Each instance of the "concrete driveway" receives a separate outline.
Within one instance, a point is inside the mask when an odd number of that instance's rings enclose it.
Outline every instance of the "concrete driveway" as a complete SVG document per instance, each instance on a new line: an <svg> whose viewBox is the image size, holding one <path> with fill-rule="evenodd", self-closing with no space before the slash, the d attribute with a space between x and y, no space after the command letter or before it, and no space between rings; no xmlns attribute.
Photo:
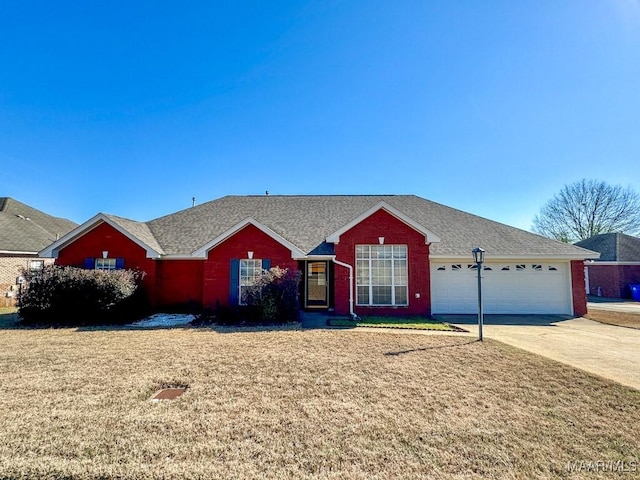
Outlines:
<svg viewBox="0 0 640 480"><path fill-rule="evenodd" d="M575 367L640 390L640 330L603 324L583 318L570 318L565 316L537 315L526 316L510 315L486 315L483 332L485 336ZM435 315L437 319L459 326L477 335L477 315Z"/></svg>
<svg viewBox="0 0 640 480"><path fill-rule="evenodd" d="M587 305L588 310L594 309L597 310L603 310L620 312L636 314L640 315L640 302L628 301L611 301L603 302L588 302Z"/></svg>

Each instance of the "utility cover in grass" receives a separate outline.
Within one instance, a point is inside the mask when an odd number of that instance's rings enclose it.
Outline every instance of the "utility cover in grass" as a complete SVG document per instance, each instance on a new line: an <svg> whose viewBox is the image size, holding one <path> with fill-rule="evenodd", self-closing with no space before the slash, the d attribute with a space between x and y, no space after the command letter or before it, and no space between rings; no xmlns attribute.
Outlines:
<svg viewBox="0 0 640 480"><path fill-rule="evenodd" d="M169 400L173 400L182 395L186 391L186 387L181 387L179 388L166 388L161 390L155 394L151 399L152 401Z"/></svg>

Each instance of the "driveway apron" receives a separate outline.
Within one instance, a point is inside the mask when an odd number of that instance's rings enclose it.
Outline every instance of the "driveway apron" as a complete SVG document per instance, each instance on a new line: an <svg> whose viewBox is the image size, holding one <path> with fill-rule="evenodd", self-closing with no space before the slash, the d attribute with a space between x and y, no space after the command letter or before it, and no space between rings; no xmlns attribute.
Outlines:
<svg viewBox="0 0 640 480"><path fill-rule="evenodd" d="M640 330L603 324L583 318L570 318L558 316L486 316L483 332L484 336L552 359L640 390ZM435 315L437 318L465 329L476 335L478 331L476 316Z"/></svg>

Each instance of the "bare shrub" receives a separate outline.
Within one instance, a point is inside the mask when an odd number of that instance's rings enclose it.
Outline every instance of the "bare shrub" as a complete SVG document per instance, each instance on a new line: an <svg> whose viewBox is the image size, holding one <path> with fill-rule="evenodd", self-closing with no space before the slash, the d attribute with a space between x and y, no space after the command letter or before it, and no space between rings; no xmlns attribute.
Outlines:
<svg viewBox="0 0 640 480"><path fill-rule="evenodd" d="M134 270L116 270L112 271L88 270L72 267L64 267L49 265L38 271L23 270L22 275L25 280L25 284L18 293L19 314L25 321L70 324L88 324L107 321L119 322L129 320L136 317L144 310L142 297L139 293L139 282L145 274Z"/></svg>
<svg viewBox="0 0 640 480"><path fill-rule="evenodd" d="M253 287L248 290L246 304L257 310L259 320L264 323L286 323L298 320L299 310L298 292L301 273L276 267L264 271L260 278Z"/></svg>

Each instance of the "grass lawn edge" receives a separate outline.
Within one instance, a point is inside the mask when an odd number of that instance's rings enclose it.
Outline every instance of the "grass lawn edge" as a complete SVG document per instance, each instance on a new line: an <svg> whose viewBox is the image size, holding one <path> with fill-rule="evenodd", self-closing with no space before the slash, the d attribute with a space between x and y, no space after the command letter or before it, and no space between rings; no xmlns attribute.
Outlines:
<svg viewBox="0 0 640 480"><path fill-rule="evenodd" d="M427 318L414 318L383 316L377 316L373 317L366 317L354 322L353 320L344 318L332 318L328 319L327 325L334 328L346 329L353 328L373 328L388 329L411 330L423 331L446 332L458 333L467 331L459 327L449 324L450 323Z"/></svg>

